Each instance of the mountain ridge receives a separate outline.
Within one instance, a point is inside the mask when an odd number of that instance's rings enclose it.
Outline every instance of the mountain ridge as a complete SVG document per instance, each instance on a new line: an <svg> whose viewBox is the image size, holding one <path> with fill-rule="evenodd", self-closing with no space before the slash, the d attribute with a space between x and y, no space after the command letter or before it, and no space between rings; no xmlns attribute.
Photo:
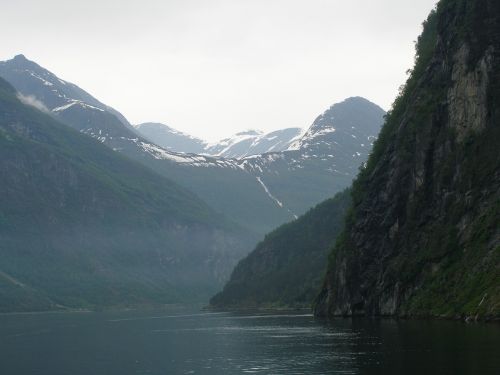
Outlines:
<svg viewBox="0 0 500 375"><path fill-rule="evenodd" d="M149 140L170 151L181 153L189 153L199 154L230 159L241 159L250 156L287 150L289 146L302 132L302 128L286 128L272 131L267 133L257 130L249 130L241 131L231 136L215 142L209 142L175 129L167 125L160 123L155 123L150 122L136 125L135 126L139 133Z"/></svg>
<svg viewBox="0 0 500 375"><path fill-rule="evenodd" d="M210 294L228 275L234 263L247 252L254 239L239 227L229 222L190 192L169 180L111 150L100 143L56 121L50 116L22 103L11 86L0 78L0 230L2 263L0 267L0 311L27 311L66 308L125 306L167 303L199 299Z"/></svg>
<svg viewBox="0 0 500 375"><path fill-rule="evenodd" d="M0 76L8 75L7 81L13 85L21 94L33 95L51 110L75 102L85 103L92 106L109 112L116 116L120 121L132 131L133 128L123 115L116 110L102 103L87 92L79 87L67 81L61 79L39 65L35 62L27 59L23 54L18 54L12 59L0 63ZM34 90L33 86L27 87L23 78L23 74L27 72L39 83L39 87ZM49 91L42 89L50 87Z"/></svg>
<svg viewBox="0 0 500 375"><path fill-rule="evenodd" d="M371 144L355 137L366 137L363 132L374 137L378 134L385 112L379 107L368 102L360 102L353 106L340 103L331 110L346 111L346 116L340 116L335 126L346 131L317 137L311 145L315 147L314 153L306 148L298 150L274 152L234 159L210 156L203 154L188 154L170 151L159 146L125 124L97 100L85 102L77 89L73 98L67 90L68 84L57 84L59 78L34 63L26 62L24 57L18 67L18 59L0 63L0 75L8 80L26 96L31 96L45 105L57 119L79 131L98 140L112 149L151 168L156 172L176 182L194 193L216 210L235 222L260 236L306 212L309 208L343 190L351 183L359 166L366 160ZM353 129L349 116L360 121L360 129ZM335 140L338 135L346 141L345 147L341 147ZM256 139L254 138L244 149L245 154ZM26 65L35 67L36 71L28 70ZM255 134L250 137L265 138ZM50 81L53 86L43 84ZM364 107L371 108L367 112Z"/></svg>

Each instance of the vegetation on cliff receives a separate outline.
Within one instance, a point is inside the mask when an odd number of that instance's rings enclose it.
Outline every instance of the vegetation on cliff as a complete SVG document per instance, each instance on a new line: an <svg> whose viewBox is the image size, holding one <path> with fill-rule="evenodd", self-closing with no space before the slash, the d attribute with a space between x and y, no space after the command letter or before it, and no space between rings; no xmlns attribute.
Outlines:
<svg viewBox="0 0 500 375"><path fill-rule="evenodd" d="M316 315L425 315L453 317L475 316L479 318L494 318L500 315L500 152L500 79L500 3L490 0L442 0L424 24L424 30L417 43L415 67L388 115L380 136L366 165L361 171L352 188L353 208L346 221L346 228L330 257L328 273L315 306Z"/></svg>

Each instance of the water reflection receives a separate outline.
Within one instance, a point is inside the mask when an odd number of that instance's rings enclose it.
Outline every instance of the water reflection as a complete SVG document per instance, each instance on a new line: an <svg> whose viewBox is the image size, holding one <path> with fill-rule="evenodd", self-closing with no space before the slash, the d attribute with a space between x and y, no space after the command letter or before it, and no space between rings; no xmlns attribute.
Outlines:
<svg viewBox="0 0 500 375"><path fill-rule="evenodd" d="M498 352L500 345L500 329L498 325L467 324L439 321L406 321L359 319L315 320L310 314L298 313L210 313L177 308L155 313L135 312L75 314L0 315L0 374L69 374L73 375L182 374L380 374L498 374L500 367Z"/></svg>

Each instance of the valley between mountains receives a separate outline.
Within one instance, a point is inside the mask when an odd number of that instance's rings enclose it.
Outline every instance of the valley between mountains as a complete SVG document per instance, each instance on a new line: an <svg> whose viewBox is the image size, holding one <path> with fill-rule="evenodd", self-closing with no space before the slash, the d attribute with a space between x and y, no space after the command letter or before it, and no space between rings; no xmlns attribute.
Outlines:
<svg viewBox="0 0 500 375"><path fill-rule="evenodd" d="M243 132L212 145L159 123L132 125L116 109L104 104L74 84L63 80L24 56L19 55L0 64L0 77L4 78L3 85L2 138L5 143L2 165L2 253L4 261L0 268L3 300L2 311L84 307L131 306L189 301L206 300L224 285L235 265L272 229L296 219L310 208L349 186L361 165L366 161L382 124L385 113L380 107L362 98L350 98L329 108L306 129L290 128L266 134L256 131Z"/></svg>
<svg viewBox="0 0 500 375"><path fill-rule="evenodd" d="M152 122L132 124L118 111L20 54L0 65L0 312L144 307L208 301L212 309L311 308L317 317L417 317L485 321L500 320L500 3L496 0L440 0L423 24L423 31L415 45L415 64L388 113L363 97L351 97L334 104L302 128L291 127L267 133L249 129L212 144L175 129L175 125Z"/></svg>

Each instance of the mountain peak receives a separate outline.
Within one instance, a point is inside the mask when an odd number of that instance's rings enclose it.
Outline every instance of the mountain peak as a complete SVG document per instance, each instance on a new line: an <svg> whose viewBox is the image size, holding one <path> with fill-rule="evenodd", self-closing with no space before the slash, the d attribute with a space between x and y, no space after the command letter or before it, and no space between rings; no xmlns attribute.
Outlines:
<svg viewBox="0 0 500 375"><path fill-rule="evenodd" d="M2 64L8 64L14 66L18 68L21 67L24 69L38 70L43 69L39 65L32 61L28 59L25 55L21 54L16 54L12 59L2 62Z"/></svg>
<svg viewBox="0 0 500 375"><path fill-rule="evenodd" d="M329 107L325 112L318 116L303 136L299 139L291 144L288 150L297 150L303 148L322 148L325 146L337 147L350 144L354 141L359 143L363 148L367 144L371 144L376 137L383 122L385 111L379 106L364 98L358 96L348 98Z"/></svg>
<svg viewBox="0 0 500 375"><path fill-rule="evenodd" d="M127 120L118 112L112 108L108 107L77 86L63 80L45 68L35 62L28 59L22 54L18 54L11 59L6 61L0 61L0 76L6 80L20 92L24 94L32 95L38 98L43 98L44 105L51 110L65 106L74 103L81 102L95 108L109 112L118 118L124 125L130 129L131 127Z"/></svg>
<svg viewBox="0 0 500 375"><path fill-rule="evenodd" d="M331 112L345 108L351 108L355 106L359 108L363 108L372 110L380 112L385 112L381 107L367 99L359 96L356 96L347 98L340 102L334 104L326 111L325 111L323 115L327 114L327 113Z"/></svg>
<svg viewBox="0 0 500 375"><path fill-rule="evenodd" d="M359 96L352 96L354 97L349 97L342 101L341 103L352 102L366 103L370 103L374 104L371 101L363 97Z"/></svg>
<svg viewBox="0 0 500 375"><path fill-rule="evenodd" d="M13 59L15 61L28 61L28 59L22 54L17 54L19 55L15 55Z"/></svg>

